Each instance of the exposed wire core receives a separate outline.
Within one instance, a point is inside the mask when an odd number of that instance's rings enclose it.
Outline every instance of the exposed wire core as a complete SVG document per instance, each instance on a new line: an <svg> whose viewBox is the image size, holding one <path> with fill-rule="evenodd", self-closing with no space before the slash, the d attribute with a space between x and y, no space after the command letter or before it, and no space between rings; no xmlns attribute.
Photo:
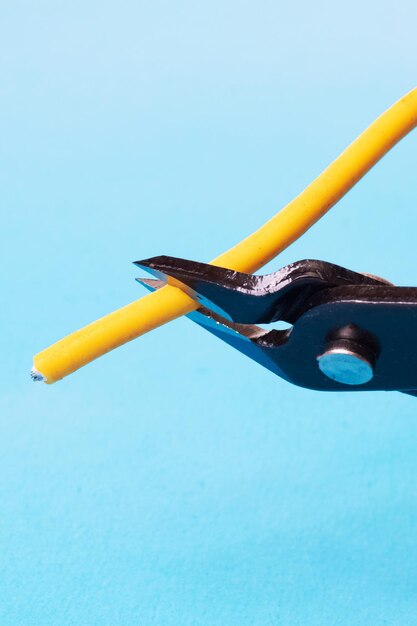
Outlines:
<svg viewBox="0 0 417 626"><path fill-rule="evenodd" d="M31 371L31 379L36 382L46 382L45 377L37 370L36 370L34 366Z"/></svg>

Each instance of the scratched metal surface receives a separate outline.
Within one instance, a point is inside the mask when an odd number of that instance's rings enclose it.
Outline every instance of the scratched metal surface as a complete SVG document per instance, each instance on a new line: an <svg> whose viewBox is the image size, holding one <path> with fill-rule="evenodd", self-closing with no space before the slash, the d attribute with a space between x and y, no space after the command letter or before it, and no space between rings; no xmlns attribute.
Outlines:
<svg viewBox="0 0 417 626"><path fill-rule="evenodd" d="M206 261L253 230L302 189L364 126L411 87L415 69L415 3L402 0L381 10L375 2L331 3L198 3L74 2L65 4L22 0L1 8L0 175L1 253L0 508L0 622L2 626L87 625L285 625L414 624L416 615L417 547L417 400L400 394L319 394L292 387L184 319L137 340L53 387L30 384L31 355L66 333L145 293L135 282L133 260L164 254ZM316 258L385 277L398 284L416 285L415 232L417 226L415 171L417 144L414 135L397 147L334 211L264 271L270 271L301 258Z"/></svg>

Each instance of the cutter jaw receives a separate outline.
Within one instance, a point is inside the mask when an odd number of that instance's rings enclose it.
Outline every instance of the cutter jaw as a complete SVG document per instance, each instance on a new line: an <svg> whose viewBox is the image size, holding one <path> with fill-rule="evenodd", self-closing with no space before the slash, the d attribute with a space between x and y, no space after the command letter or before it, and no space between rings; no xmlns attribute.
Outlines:
<svg viewBox="0 0 417 626"><path fill-rule="evenodd" d="M293 323L304 310L306 300L319 290L340 285L363 284L381 284L382 279L357 273L336 265L317 260L303 260L288 265L273 273L258 276L239 272L211 265L168 256L158 256L148 259L135 262L137 266L154 275L160 280L174 284L177 280L183 290L205 307L232 321L244 324L269 323L280 320Z"/></svg>
<svg viewBox="0 0 417 626"><path fill-rule="evenodd" d="M244 324L235 323L204 307L200 307L196 310L186 315L186 317L229 345L271 371L283 379L288 380L284 370L279 366L279 359L271 360L268 355L268 351L263 350L261 346L260 340L272 332L253 324L248 325ZM167 283L159 280L136 278L136 281L141 284L150 291L158 290ZM275 339L276 344L282 343L287 339L288 331L274 331L278 334Z"/></svg>

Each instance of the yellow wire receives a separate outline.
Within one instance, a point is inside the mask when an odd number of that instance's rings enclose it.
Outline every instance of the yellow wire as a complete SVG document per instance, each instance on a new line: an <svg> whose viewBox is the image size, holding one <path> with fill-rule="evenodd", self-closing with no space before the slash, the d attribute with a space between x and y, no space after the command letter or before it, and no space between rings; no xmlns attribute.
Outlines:
<svg viewBox="0 0 417 626"><path fill-rule="evenodd" d="M320 175L298 196L256 232L213 260L213 264L248 273L255 272L298 238L334 205L392 147L417 125L417 87L392 106L375 121ZM109 351L157 327L192 311L197 307L196 302L178 288L170 285L107 315L57 342L34 357L34 371L40 373L47 383L55 382Z"/></svg>

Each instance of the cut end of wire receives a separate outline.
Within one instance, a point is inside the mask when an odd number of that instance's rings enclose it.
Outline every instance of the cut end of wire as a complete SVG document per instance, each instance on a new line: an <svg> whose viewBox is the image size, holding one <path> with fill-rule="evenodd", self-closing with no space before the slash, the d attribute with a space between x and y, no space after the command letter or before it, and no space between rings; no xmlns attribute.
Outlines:
<svg viewBox="0 0 417 626"><path fill-rule="evenodd" d="M46 377L34 367L32 367L30 375L31 375L31 379L35 382L46 382Z"/></svg>

